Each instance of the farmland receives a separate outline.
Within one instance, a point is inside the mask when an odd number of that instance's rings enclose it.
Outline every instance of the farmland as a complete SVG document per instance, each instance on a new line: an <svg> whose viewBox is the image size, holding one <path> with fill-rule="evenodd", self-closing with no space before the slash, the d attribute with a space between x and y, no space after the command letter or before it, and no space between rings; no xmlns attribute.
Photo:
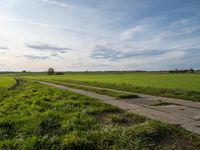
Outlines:
<svg viewBox="0 0 200 150"><path fill-rule="evenodd" d="M10 87L11 86L15 84L15 79L14 78L10 76L8 76L4 75L6 76L0 75L0 88Z"/></svg>
<svg viewBox="0 0 200 150"><path fill-rule="evenodd" d="M161 88L186 89L184 90L200 90L200 74L149 74L141 73L125 74L127 73L121 74L114 73L112 74L106 74L108 73L102 74L81 74L78 73L74 74L67 74L64 76L47 76L43 75L33 76L29 78L38 79L44 79L65 80L72 80L85 81L92 82L111 83L115 83L119 84L121 83L130 84L136 86L150 87Z"/></svg>
<svg viewBox="0 0 200 150"><path fill-rule="evenodd" d="M200 137L187 132L181 128L156 121L148 119L144 117L132 114L110 105L102 103L100 101L85 96L35 83L30 81L21 80L18 86L14 89L7 90L4 88L0 90L0 113L1 117L0 122L0 149L81 149L164 149L199 149Z"/></svg>
<svg viewBox="0 0 200 150"><path fill-rule="evenodd" d="M25 78L29 79L46 80L53 81L53 80L65 82L76 83L80 84L110 88L128 91L133 92L145 93L146 94L162 96L176 98L185 99L195 101L200 101L200 74L170 74L148 73L74 73L74 74L70 73L63 76L55 76L39 75L25 76Z"/></svg>
<svg viewBox="0 0 200 150"><path fill-rule="evenodd" d="M200 14L200 0L99 0L0 0L0 150L200 150Z"/></svg>

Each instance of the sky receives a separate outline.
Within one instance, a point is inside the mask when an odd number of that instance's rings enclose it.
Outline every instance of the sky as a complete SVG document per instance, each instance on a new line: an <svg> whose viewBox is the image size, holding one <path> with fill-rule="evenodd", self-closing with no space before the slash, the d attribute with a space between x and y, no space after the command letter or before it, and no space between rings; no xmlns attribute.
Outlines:
<svg viewBox="0 0 200 150"><path fill-rule="evenodd" d="M200 0L98 0L4 0L0 0L0 71L19 71L23 70L34 71L44 71L51 67L58 71L95 71L124 70L168 70L177 68L182 69L189 68L200 69Z"/></svg>

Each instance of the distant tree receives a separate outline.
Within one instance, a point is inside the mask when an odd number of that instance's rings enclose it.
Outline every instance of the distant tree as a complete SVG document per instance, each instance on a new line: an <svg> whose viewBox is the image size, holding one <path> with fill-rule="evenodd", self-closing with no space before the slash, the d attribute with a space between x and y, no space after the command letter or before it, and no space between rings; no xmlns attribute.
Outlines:
<svg viewBox="0 0 200 150"><path fill-rule="evenodd" d="M169 73L194 73L195 71L191 68L189 69L185 69L181 70L177 69L173 70L170 70Z"/></svg>
<svg viewBox="0 0 200 150"><path fill-rule="evenodd" d="M49 75L53 75L55 72L53 68L49 68L47 72L48 74Z"/></svg>
<svg viewBox="0 0 200 150"><path fill-rule="evenodd" d="M194 73L194 71L191 67L189 71L190 73Z"/></svg>
<svg viewBox="0 0 200 150"><path fill-rule="evenodd" d="M56 72L56 75L64 75L64 73L62 72Z"/></svg>

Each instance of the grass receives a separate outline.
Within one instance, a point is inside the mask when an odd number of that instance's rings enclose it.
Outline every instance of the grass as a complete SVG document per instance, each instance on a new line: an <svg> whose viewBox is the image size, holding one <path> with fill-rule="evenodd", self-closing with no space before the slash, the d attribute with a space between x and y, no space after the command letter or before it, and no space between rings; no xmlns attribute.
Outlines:
<svg viewBox="0 0 200 150"><path fill-rule="evenodd" d="M119 90L130 92L147 94L151 95L167 97L175 98L179 99L183 99L192 101L196 102L200 102L200 92L196 91L185 90L177 89L160 89L149 87L138 87L128 84L114 84L116 83L111 84L107 83L91 82L86 82L70 80L62 81L64 80L59 81L55 80L45 80L43 81L56 82L62 84L69 85L70 83L74 84L78 84L81 85L76 87L78 88L84 86L90 86L104 88L110 89ZM128 99L129 97L130 96L125 94L126 98ZM110 96L115 96L117 95L113 95L110 93L109 92ZM134 95L137 97L137 95L134 94L131 97L134 98ZM90 90L89 88L85 88L86 90ZM123 96L119 98L123 98ZM95 92L95 90L92 91ZM101 93L100 91L99 93ZM103 92L102 93L103 95Z"/></svg>
<svg viewBox="0 0 200 150"><path fill-rule="evenodd" d="M120 125L127 126L142 123L140 122L145 122L147 119L144 117L140 116L130 113L124 112L126 113L119 113L111 114L107 114L106 118L105 116L103 121L105 124L109 124L112 123L114 125Z"/></svg>
<svg viewBox="0 0 200 150"><path fill-rule="evenodd" d="M13 86L15 83L15 79L12 77L0 75L0 88L4 88Z"/></svg>
<svg viewBox="0 0 200 150"><path fill-rule="evenodd" d="M131 73L100 73L86 74L77 73L73 74L67 74L63 76L53 76L41 75L23 76L27 79L46 80L52 81L53 80L71 83L75 83L80 84L100 87L127 91L148 94L152 95L168 97L188 100L195 101L200 101L200 74L163 74Z"/></svg>
<svg viewBox="0 0 200 150"><path fill-rule="evenodd" d="M105 89L98 88L87 86L82 85L78 84L72 84L65 82L51 80L51 81L49 82L58 84L63 85L65 85L69 87L80 89L89 91L104 95L106 95L119 99L125 99L138 98L140 97L134 94L131 94L127 93L114 91ZM47 81L49 81L48 79Z"/></svg>
<svg viewBox="0 0 200 150"><path fill-rule="evenodd" d="M191 90L200 91L200 74L173 74L145 73L119 73L115 72L117 73L82 73L66 74L62 76L58 76L54 75L50 76L46 75L27 75L28 78L41 79L48 79L53 80L51 79L58 80L74 80L81 81L105 83L118 84L129 84L134 86L143 87L163 88L168 89L174 89Z"/></svg>
<svg viewBox="0 0 200 150"><path fill-rule="evenodd" d="M166 106L175 105L177 104L166 102L161 102L156 104L150 105L153 106Z"/></svg>
<svg viewBox="0 0 200 150"><path fill-rule="evenodd" d="M181 128L156 121L147 119L143 117L125 112L113 106L101 103L97 100L84 96L70 92L27 81L20 81L19 85L14 90L0 89L0 149L13 149L18 150L25 149L64 149L77 150L100 149L98 150L107 149L169 149L173 148L178 149L198 149L200 145L200 137L185 131Z"/></svg>

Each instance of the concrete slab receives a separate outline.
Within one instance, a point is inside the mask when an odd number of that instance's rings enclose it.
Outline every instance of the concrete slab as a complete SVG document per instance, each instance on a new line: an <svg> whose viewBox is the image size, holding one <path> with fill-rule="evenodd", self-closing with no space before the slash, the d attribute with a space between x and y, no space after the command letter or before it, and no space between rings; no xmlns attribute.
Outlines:
<svg viewBox="0 0 200 150"><path fill-rule="evenodd" d="M166 106L151 106L151 108L155 108L154 109L170 113L171 114L175 114L185 117L190 118L195 120L199 118L200 116L200 109L193 108L185 106L173 105L168 105Z"/></svg>
<svg viewBox="0 0 200 150"><path fill-rule="evenodd" d="M159 120L167 123L174 124L179 124L179 125L187 123L193 121L192 119L186 118L178 115L166 113L166 112L159 111L146 108L141 108L143 109L131 110L128 111L141 115L145 116L149 118Z"/></svg>
<svg viewBox="0 0 200 150"><path fill-rule="evenodd" d="M192 122L184 124L181 126L187 130L191 131L191 132L200 134L200 121L194 121L196 122Z"/></svg>

